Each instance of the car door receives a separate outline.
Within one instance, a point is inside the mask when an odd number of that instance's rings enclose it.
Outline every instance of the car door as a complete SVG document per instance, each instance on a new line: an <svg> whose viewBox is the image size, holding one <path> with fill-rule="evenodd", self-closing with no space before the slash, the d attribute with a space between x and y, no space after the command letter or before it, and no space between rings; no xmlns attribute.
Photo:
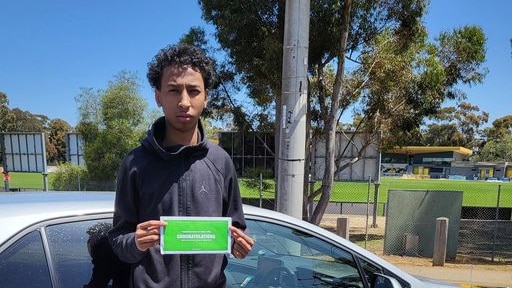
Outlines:
<svg viewBox="0 0 512 288"><path fill-rule="evenodd" d="M376 274L389 274L384 268L361 256L354 253L338 244L326 241L311 233L275 220L268 222L262 219L247 219L247 233L256 241L253 249L245 259L230 258L226 269L227 287L336 287L359 288L370 287ZM404 282L401 287L410 286Z"/></svg>
<svg viewBox="0 0 512 288"><path fill-rule="evenodd" d="M87 216L73 217L61 219L54 219L23 230L0 255L0 270L1 288L26 287L49 288L56 287L64 288L71 287L127 287L129 268L128 264L122 263L114 254L108 242L106 232L111 226L112 220L111 215L91 215Z"/></svg>
<svg viewBox="0 0 512 288"><path fill-rule="evenodd" d="M0 255L0 277L1 287L10 288L24 287L45 288L52 288L49 268L47 264L44 248L41 235L37 229L23 233L21 237L12 242Z"/></svg>
<svg viewBox="0 0 512 288"><path fill-rule="evenodd" d="M113 251L108 240L107 233L112 226L112 219L109 217L60 223L49 225L45 228L45 235L47 240L52 270L54 273L54 280L58 287L82 287L86 288L99 287L128 287L129 265L120 261Z"/></svg>

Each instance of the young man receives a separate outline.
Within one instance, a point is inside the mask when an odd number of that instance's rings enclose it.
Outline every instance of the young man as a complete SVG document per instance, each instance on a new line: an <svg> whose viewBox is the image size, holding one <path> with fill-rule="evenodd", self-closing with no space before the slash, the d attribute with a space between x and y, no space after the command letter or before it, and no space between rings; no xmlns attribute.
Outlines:
<svg viewBox="0 0 512 288"><path fill-rule="evenodd" d="M164 116L155 121L141 145L126 156L120 168L117 186L113 227L109 233L109 239L116 254L125 262L132 263L131 287L224 287L226 282L223 271L227 264L227 257L222 254L199 254L161 255L159 246L159 228L167 224L159 220L160 216L189 216L232 217L232 255L237 258L243 258L249 253L254 243L252 239L243 232L246 228L236 174L233 163L227 153L221 148L208 142L199 118L208 101L208 91L211 87L214 76L213 65L200 49L187 45L174 45L162 49L148 65L147 77L155 92L156 104L163 109Z"/></svg>

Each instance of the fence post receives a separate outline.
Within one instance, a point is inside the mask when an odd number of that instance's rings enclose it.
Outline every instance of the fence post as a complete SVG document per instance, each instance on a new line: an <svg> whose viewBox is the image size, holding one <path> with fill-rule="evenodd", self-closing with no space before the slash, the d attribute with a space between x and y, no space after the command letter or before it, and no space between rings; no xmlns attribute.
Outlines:
<svg viewBox="0 0 512 288"><path fill-rule="evenodd" d="M491 261L494 262L494 260L496 249L497 235L499 216L500 199L501 189L501 184L499 184L498 187L497 201L495 219L495 223L493 231L493 245L491 257Z"/></svg>
<svg viewBox="0 0 512 288"><path fill-rule="evenodd" d="M434 244L433 259L433 266L444 266L446 257L447 244L448 228L449 219L445 217L440 217L436 219L436 227Z"/></svg>
<svg viewBox="0 0 512 288"><path fill-rule="evenodd" d="M349 218L347 217L341 217L337 218L337 229L338 235L348 240L349 238Z"/></svg>
<svg viewBox="0 0 512 288"><path fill-rule="evenodd" d="M259 206L261 209L262 205L263 189L263 177L261 172L259 175L260 184L259 186L260 190L259 188L260 191L259 196Z"/></svg>
<svg viewBox="0 0 512 288"><path fill-rule="evenodd" d="M48 187L48 172L42 172L43 179L43 183L44 191L46 191L47 192L49 188Z"/></svg>
<svg viewBox="0 0 512 288"><path fill-rule="evenodd" d="M367 244L368 238L369 214L370 193L371 188L371 184L372 180L371 175L369 176L368 185L367 201L366 210L366 216L365 235L365 249Z"/></svg>
<svg viewBox="0 0 512 288"><path fill-rule="evenodd" d="M378 204L379 198L380 184L382 184L378 181L374 183L375 187L374 198L373 213L373 217L372 228L376 228L378 227L377 222Z"/></svg>

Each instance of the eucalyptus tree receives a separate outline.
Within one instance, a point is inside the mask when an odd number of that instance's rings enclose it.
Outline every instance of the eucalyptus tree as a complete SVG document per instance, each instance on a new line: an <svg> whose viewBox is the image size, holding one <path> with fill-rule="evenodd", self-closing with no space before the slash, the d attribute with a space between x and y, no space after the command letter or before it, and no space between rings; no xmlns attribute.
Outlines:
<svg viewBox="0 0 512 288"><path fill-rule="evenodd" d="M18 108L14 108L10 110L9 117L11 120L9 126L10 132L44 132L47 127L49 122L49 118L45 115L39 114L32 114L31 112Z"/></svg>
<svg viewBox="0 0 512 288"><path fill-rule="evenodd" d="M356 118L352 126L373 136L382 135L385 143L395 144L393 140L417 136L423 119L437 111L446 99L457 99L465 97L454 88L461 83L480 83L486 72L478 70L485 59L485 37L479 27L465 27L438 35L438 44L428 43L428 34L421 21L429 2L425 0L394 1L360 0L319 0L311 2L308 68L310 78L309 105L313 131L326 139L325 168L321 187L312 195L304 195L305 202L312 201L313 197L320 195L320 199L312 215L308 215L310 222L319 223L329 200L334 176L346 166L340 166L334 150L335 135L339 128L341 115L354 111ZM261 1L237 0L200 0L204 19L216 26L215 37L248 90L247 94L255 103L276 109L280 107L284 17L285 0ZM274 112L275 123L279 123L280 113ZM377 137L368 137L368 144Z"/></svg>
<svg viewBox="0 0 512 288"><path fill-rule="evenodd" d="M498 141L509 135L512 135L512 115L506 115L504 116L496 119L492 122L492 126L487 128L486 129L484 133L487 141Z"/></svg>
<svg viewBox="0 0 512 288"><path fill-rule="evenodd" d="M456 107L450 106L441 108L438 113L432 116L433 122L427 125L426 129L424 129L422 143L427 146L461 146L473 149L481 146L483 131L482 126L488 121L489 115L486 111L481 111L478 106L462 101Z"/></svg>
<svg viewBox="0 0 512 288"><path fill-rule="evenodd" d="M512 134L508 134L500 139L491 140L486 143L475 158L476 161L502 162L512 162Z"/></svg>

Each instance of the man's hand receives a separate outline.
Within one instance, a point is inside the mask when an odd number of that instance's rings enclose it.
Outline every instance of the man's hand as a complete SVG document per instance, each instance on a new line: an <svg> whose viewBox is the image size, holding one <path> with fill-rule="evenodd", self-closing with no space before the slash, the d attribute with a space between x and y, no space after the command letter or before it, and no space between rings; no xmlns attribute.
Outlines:
<svg viewBox="0 0 512 288"><path fill-rule="evenodd" d="M137 225L135 233L135 243L137 248L141 251L145 251L150 248L154 246L159 245L160 239L160 228L167 225L167 223L162 221L156 220L150 220Z"/></svg>
<svg viewBox="0 0 512 288"><path fill-rule="evenodd" d="M252 238L247 235L241 230L233 226L230 227L230 228L234 242L232 249L232 255L236 258L240 259L245 258L252 249L254 242Z"/></svg>

